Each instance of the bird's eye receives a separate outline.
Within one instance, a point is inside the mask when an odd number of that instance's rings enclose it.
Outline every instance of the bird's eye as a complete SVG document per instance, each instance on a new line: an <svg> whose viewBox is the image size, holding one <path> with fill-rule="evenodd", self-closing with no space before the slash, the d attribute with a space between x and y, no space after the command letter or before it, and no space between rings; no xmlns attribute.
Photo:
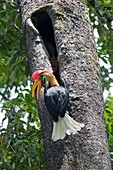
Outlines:
<svg viewBox="0 0 113 170"><path fill-rule="evenodd" d="M42 79L44 77L42 73L41 72L40 76Z"/></svg>

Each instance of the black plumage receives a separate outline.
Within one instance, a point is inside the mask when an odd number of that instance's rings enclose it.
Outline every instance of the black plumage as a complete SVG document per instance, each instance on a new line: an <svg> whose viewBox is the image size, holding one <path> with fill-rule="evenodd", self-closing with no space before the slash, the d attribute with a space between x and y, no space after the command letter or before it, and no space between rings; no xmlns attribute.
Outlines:
<svg viewBox="0 0 113 170"><path fill-rule="evenodd" d="M63 117L65 116L65 113L68 106L69 100L69 94L67 90L68 89L63 88L65 87L59 86L54 86L52 87L51 87L48 89L45 88L44 96L45 104L47 108L48 111L52 117L53 121L58 122L58 116Z"/></svg>

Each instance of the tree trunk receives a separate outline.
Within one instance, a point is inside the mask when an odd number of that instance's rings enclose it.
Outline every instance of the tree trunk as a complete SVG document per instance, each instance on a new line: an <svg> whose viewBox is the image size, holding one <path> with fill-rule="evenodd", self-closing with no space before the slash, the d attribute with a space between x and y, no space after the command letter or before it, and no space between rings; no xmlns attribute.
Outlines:
<svg viewBox="0 0 113 170"><path fill-rule="evenodd" d="M106 133L103 111L103 102L102 87L100 75L100 69L94 39L93 33L84 0L79 0L75 1L71 0L23 0L18 0L18 3L21 9L21 14L24 34L26 43L27 53L29 63L31 72L32 73L38 69L48 69L54 73L60 83L63 79L65 82L70 94L70 102L69 111L74 119L79 122L85 122L85 127L80 132L75 135L68 136L63 140L55 142L51 141L52 125L52 121L49 114L47 112L43 100L43 91L38 102L38 106L39 110L38 113L41 121L45 153L47 166L47 170L111 170L111 166L110 161Z"/></svg>

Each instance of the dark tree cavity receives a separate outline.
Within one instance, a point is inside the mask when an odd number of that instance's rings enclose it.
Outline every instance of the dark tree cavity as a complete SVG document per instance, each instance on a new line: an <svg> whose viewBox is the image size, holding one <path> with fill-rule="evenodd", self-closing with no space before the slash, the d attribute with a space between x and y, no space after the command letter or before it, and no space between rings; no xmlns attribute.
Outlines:
<svg viewBox="0 0 113 170"><path fill-rule="evenodd" d="M37 11L32 14L31 19L35 27L39 32L41 38L47 51L49 56L49 60L52 66L53 72L59 82L60 82L59 71L57 57L58 56L57 53L56 44L54 35L54 31L52 21L49 16L47 12L45 11L47 10L39 10L41 11Z"/></svg>
<svg viewBox="0 0 113 170"><path fill-rule="evenodd" d="M42 11L40 12L36 11L38 12L33 13L31 17L31 19L34 25L39 32L42 39L46 48L47 48L48 54L49 52L50 57L51 57L55 56L53 57L57 58L57 53L55 40L54 36L54 32L52 22L49 16L46 11Z"/></svg>

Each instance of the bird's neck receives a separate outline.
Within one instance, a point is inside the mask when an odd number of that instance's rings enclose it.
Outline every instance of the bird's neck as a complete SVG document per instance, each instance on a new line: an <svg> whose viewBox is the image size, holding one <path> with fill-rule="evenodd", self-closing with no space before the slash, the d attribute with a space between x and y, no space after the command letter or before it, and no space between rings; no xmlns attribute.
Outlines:
<svg viewBox="0 0 113 170"><path fill-rule="evenodd" d="M58 82L53 74L50 74L50 76L48 78L51 86L59 86Z"/></svg>

